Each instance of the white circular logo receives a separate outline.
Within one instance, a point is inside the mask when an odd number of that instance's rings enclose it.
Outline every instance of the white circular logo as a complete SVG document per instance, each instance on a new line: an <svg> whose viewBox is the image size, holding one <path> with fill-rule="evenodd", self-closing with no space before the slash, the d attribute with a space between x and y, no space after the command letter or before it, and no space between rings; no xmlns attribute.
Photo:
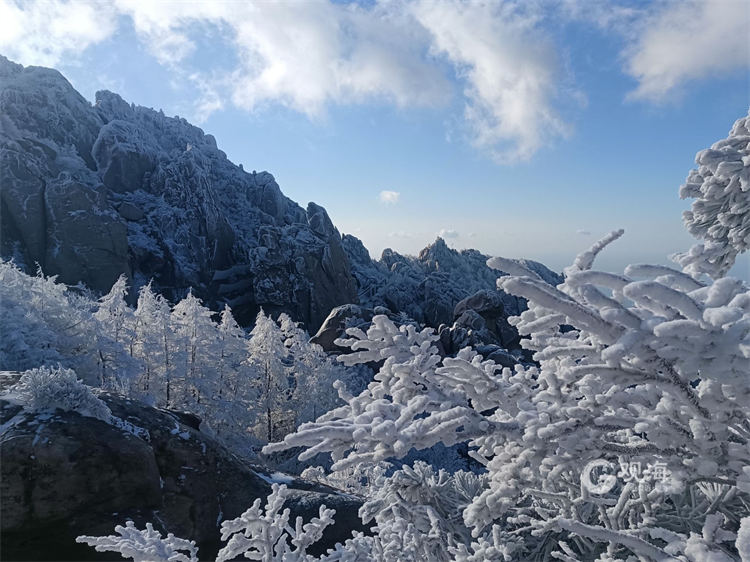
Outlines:
<svg viewBox="0 0 750 562"><path fill-rule="evenodd" d="M615 468L613 463L602 459L598 459L590 462L585 466L581 474L581 483L591 494L600 495L604 495L613 489L617 482L616 475L611 473Z"/></svg>

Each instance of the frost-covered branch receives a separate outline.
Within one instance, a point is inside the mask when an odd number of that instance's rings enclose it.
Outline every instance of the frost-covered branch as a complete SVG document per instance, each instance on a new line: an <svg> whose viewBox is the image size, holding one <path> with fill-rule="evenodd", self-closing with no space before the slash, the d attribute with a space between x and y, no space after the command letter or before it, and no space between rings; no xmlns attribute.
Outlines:
<svg viewBox="0 0 750 562"><path fill-rule="evenodd" d="M198 550L194 542L179 538L170 533L164 538L153 527L151 523L147 523L145 531L137 529L132 521L128 521L125 526L117 525L115 529L116 535L98 537L90 536L78 536L75 542L87 544L95 548L96 552L116 552L125 558L129 558L136 562L198 562Z"/></svg>
<svg viewBox="0 0 750 562"><path fill-rule="evenodd" d="M684 213L683 217L689 233L705 242L693 246L688 252L676 255L675 259L689 272L698 274L705 273L715 278L723 277L732 266L737 256L750 248L750 115L736 121L728 137L717 142L709 149L699 152L696 157L698 168L691 171L686 182L680 189L680 198L695 198L691 210Z"/></svg>

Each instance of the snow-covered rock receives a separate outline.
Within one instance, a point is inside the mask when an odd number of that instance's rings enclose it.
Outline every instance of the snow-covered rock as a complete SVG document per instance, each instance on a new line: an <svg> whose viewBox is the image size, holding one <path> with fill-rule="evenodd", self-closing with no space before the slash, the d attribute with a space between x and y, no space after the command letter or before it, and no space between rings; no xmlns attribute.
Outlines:
<svg viewBox="0 0 750 562"><path fill-rule="evenodd" d="M228 160L213 138L183 119L127 103L115 93L98 91L94 106L77 93L59 72L49 69L17 65L0 56L0 176L2 180L2 254L33 271L37 262L47 274L58 274L65 283L83 282L97 291L106 292L122 272L127 274L135 288L153 279L156 288L175 301L191 287L214 309L229 302L238 318L247 324L262 306L268 312L286 312L315 330L334 306L357 301L355 286L340 236L323 207L311 203L306 210L284 196L271 173L248 173Z"/></svg>
<svg viewBox="0 0 750 562"><path fill-rule="evenodd" d="M109 393L98 395L123 424L116 425L72 411L57 410L40 412L25 407L10 394L0 397L0 444L2 451L0 490L0 527L4 560L102 560L102 555L73 541L78 534L100 535L110 533L115 525L132 518L140 526L152 521L162 533L171 532L198 542L203 560L211 557L219 548L220 522L237 517L258 498L265 498L271 491L271 483L282 480L291 490L285 506L307 519L316 514L322 502L336 510L338 518L311 551L320 553L349 537L352 530L365 530L356 514L362 502L327 486L296 478L241 460L196 426L196 418L176 412L157 409ZM141 432L128 431L128 426L141 428Z"/></svg>

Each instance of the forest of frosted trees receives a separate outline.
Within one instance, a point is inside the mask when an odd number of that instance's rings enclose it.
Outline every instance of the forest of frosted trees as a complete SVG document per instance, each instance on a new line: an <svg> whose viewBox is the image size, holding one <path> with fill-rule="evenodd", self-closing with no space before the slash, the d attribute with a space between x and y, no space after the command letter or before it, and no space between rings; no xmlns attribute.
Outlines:
<svg viewBox="0 0 750 562"><path fill-rule="evenodd" d="M96 299L58 283L51 277L26 275L9 261L0 264L0 292L6 321L1 324L0 364L4 370L23 371L44 365L59 367L55 372L73 371L84 383L156 406L193 413L202 419L204 429L245 457L261 444L276 440L338 403L332 384L338 380L353 381L361 375L338 364L318 346L308 342L309 336L285 313L276 322L261 310L249 334L237 324L228 306L216 315L190 293L173 306L147 284L140 289L134 309L125 302L128 290L124 276L117 281L108 294Z"/></svg>
<svg viewBox="0 0 750 562"><path fill-rule="evenodd" d="M324 506L311 521L292 520L283 502L289 490L277 484L265 502L258 500L238 518L221 522L223 545L216 560L250 559L270 561L441 560L659 560L720 562L750 558L750 287L726 273L750 244L750 116L736 122L728 138L701 152L680 195L696 200L684 219L690 232L703 240L675 259L679 267L633 263L618 273L595 270L596 257L625 233L615 230L576 258L557 287L549 286L534 272L508 259L492 258L487 265L498 270L498 289L529 300L528 310L512 319L535 363L503 368L467 347L452 357L439 354L434 330L375 316L370 329L351 328L335 343L350 350L335 362L312 344L287 316L276 321L261 312L249 335L237 326L227 308L216 318L192 294L173 306L145 286L134 310L126 304L123 279L107 295L95 301L42 276L28 277L10 264L2 264L2 298L10 321L3 324L1 359L4 369L26 370L17 391L28 400L44 395L57 405L70 397L82 408L96 409L91 397L69 378L72 369L86 384L199 415L216 435L235 448L263 442L265 455L298 450L300 462L331 455L330 469L311 465L303 474L365 497L359 517L375 526L316 558L306 552L336 516ZM196 561L199 554L191 541L136 528L130 521L108 537L78 537L101 551L115 551L134 560ZM423 463L393 464L415 450L462 444L467 447L479 469L451 472ZM359 365L379 366L364 390L352 383ZM65 393L43 391L66 376Z"/></svg>

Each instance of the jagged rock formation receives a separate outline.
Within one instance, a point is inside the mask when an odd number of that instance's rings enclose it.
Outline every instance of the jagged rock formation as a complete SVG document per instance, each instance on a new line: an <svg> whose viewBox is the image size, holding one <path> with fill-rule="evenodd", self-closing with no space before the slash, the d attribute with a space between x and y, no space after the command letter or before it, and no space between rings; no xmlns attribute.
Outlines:
<svg viewBox="0 0 750 562"><path fill-rule="evenodd" d="M153 408L115 395L101 394L113 414L145 431L128 432L97 419L59 410L46 414L29 413L6 397L0 397L0 447L2 451L0 491L0 524L3 558L10 560L86 560L121 559L116 555L106 555L74 542L77 535L112 535L115 526L131 518L141 529L150 521L161 532L196 540L200 549L201 559L212 560L220 545L220 521L240 516L257 498L264 498L271 492L271 481L282 481L293 490L288 505L294 516L301 515L307 520L317 515L320 504L336 509L336 520L316 546L320 553L349 537L352 530L364 530L357 514L361 501L320 484L275 474L268 470L241 460L196 427L198 420L191 416Z"/></svg>
<svg viewBox="0 0 750 562"><path fill-rule="evenodd" d="M367 307L384 306L394 313L402 313L419 322L437 328L442 324L449 325L461 315L454 316L454 310L459 302L480 291L495 291L496 280L501 273L486 266L487 257L476 250L465 250L457 251L449 248L442 238L437 238L436 242L422 250L418 257L404 256L389 249L385 249L379 261L372 260L362 242L351 235L343 235L343 246L350 260L353 274L356 279L360 303ZM538 262L527 260L517 260L522 264L536 272L548 283L556 285L562 282L562 277ZM524 301L500 292L498 297L505 306L505 317L517 314L525 307Z"/></svg>
<svg viewBox="0 0 750 562"><path fill-rule="evenodd" d="M98 92L93 106L77 93L58 71L37 67L22 67L0 56L0 153L2 254L33 271L37 262L46 274L58 274L64 283L82 282L97 291L107 291L122 272L128 275L135 288L153 279L156 288L172 299L181 298L191 287L214 308L228 301L240 321L250 322L261 305L269 312L285 311L314 331L334 306L357 301L357 294L339 234L323 208L311 202L305 210L283 195L271 173L248 173L231 163L209 135L180 118L128 104L113 92Z"/></svg>

